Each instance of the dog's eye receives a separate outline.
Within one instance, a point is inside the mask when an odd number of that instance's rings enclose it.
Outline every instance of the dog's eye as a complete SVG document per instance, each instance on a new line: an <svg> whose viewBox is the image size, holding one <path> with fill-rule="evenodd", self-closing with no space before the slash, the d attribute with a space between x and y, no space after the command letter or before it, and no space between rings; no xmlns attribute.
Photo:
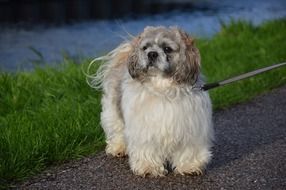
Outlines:
<svg viewBox="0 0 286 190"><path fill-rule="evenodd" d="M144 46L142 49L145 51L147 48L147 46Z"/></svg>
<svg viewBox="0 0 286 190"><path fill-rule="evenodd" d="M174 50L172 48L168 47L164 47L163 49L165 53L170 53Z"/></svg>

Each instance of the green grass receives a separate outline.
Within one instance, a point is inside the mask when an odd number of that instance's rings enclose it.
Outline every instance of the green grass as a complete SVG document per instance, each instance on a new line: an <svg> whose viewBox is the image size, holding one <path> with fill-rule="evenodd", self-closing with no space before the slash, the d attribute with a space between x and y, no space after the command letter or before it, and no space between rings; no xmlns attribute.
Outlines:
<svg viewBox="0 0 286 190"><path fill-rule="evenodd" d="M203 73L207 78L208 83L218 81L263 67L286 61L286 19L282 20L278 20L265 23L259 27L255 27L248 23L240 21L227 26L223 26L221 31L210 40L198 40L198 46L201 52ZM282 85L282 84L286 84L286 67L276 70L225 86L210 91L210 93L213 103L215 109L225 107L240 102L248 100L256 95Z"/></svg>
<svg viewBox="0 0 286 190"><path fill-rule="evenodd" d="M0 76L0 183L5 184L19 180L37 173L50 164L62 162L68 159L78 158L87 154L93 153L103 147L104 137L99 124L100 102L100 94L92 90L86 83L85 78L80 67L69 60L66 64L62 65L60 69L47 68L43 69L38 68L32 73L22 72L15 74L2 73Z"/></svg>
<svg viewBox="0 0 286 190"><path fill-rule="evenodd" d="M41 171L50 165L60 163L66 160L79 158L85 155L94 153L104 147L104 136L99 124L100 102L100 94L86 84L85 77L80 66L71 60L65 59L64 63L58 68L36 68L33 72L0 73L0 188L27 178ZM268 65L286 61L286 20L279 20L266 23L259 27L254 27L246 22L237 22L223 27L221 31L211 39L198 39L197 44L201 52L203 72L209 82L212 82ZM211 96L215 109L221 108L250 99L256 95L286 83L286 69L282 68L250 79L210 91ZM84 66L88 65L88 60L81 62Z"/></svg>

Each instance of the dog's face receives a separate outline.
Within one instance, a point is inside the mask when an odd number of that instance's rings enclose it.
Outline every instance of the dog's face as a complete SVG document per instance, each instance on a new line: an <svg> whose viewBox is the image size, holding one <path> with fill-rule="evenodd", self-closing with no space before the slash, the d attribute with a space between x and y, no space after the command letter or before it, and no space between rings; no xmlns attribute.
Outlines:
<svg viewBox="0 0 286 190"><path fill-rule="evenodd" d="M165 78L169 78L178 83L188 83L192 84L196 81L199 74L200 58L198 49L194 46L193 39L191 38L185 33L176 28L152 27L146 27L143 33L133 40L133 47L128 59L128 66L129 72L132 78L144 81L148 80L150 77L159 75Z"/></svg>

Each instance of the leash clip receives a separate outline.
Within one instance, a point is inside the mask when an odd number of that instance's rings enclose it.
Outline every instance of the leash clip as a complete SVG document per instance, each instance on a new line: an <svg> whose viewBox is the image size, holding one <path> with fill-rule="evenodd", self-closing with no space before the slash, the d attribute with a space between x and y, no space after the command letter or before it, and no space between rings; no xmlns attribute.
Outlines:
<svg viewBox="0 0 286 190"><path fill-rule="evenodd" d="M219 84L221 83L207 83L209 84L205 84L197 86L193 86L193 88L191 89L196 90L205 91L209 90L213 88L215 88L221 85Z"/></svg>
<svg viewBox="0 0 286 190"><path fill-rule="evenodd" d="M194 85L192 88L192 90L199 91L203 90L203 85L198 85L200 86Z"/></svg>

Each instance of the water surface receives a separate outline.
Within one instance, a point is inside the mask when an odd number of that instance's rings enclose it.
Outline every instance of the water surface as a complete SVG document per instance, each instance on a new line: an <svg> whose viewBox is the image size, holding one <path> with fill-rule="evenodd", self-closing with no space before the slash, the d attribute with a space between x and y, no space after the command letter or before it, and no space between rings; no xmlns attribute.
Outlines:
<svg viewBox="0 0 286 190"><path fill-rule="evenodd" d="M53 62L60 61L64 54L79 58L99 56L111 50L128 37L127 32L133 35L135 35L142 31L145 26L150 25L177 26L188 32L195 37L210 37L220 30L221 22L228 23L231 19L236 20L246 20L258 25L265 21L280 18L286 18L286 0L262 0L258 1L244 0L237 1L225 0L214 0L212 1L206 1L206 5L207 9L203 9L185 12L174 11L162 14L150 16L146 16L135 19L124 19L108 21L92 21L76 23L71 25L51 26L39 25L27 28L11 27L4 26L0 28L0 67L5 70L9 71L13 71L17 69L28 69L32 68L31 62L42 59L46 62ZM40 59L39 52L42 56Z"/></svg>

